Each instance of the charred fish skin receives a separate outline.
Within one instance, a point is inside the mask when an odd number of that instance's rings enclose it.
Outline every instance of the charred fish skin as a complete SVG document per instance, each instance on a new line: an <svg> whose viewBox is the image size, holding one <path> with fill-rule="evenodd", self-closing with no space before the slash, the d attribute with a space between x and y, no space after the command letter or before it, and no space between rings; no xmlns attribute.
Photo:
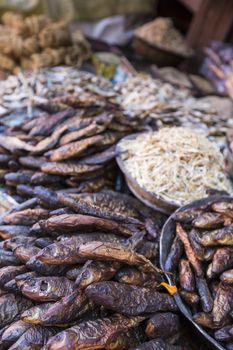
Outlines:
<svg viewBox="0 0 233 350"><path fill-rule="evenodd" d="M134 316L141 315L147 313L152 313L160 311L176 311L177 307L172 297L166 294L160 293L153 290L135 286L131 285L122 284L117 282L110 281L108 282L101 282L95 283L91 285L86 288L85 292L89 299L96 303L104 306L108 309L112 310L116 312L120 312L126 315L130 316Z"/></svg>
<svg viewBox="0 0 233 350"><path fill-rule="evenodd" d="M128 318L122 315L117 314L109 317L110 318L97 319L93 321L89 321L83 322L76 326L67 329L59 333L48 341L42 350L54 350L77 349L104 348L114 336L120 332L125 331L129 329L138 325L142 318L136 317Z"/></svg>
<svg viewBox="0 0 233 350"><path fill-rule="evenodd" d="M151 339L159 338L166 339L169 337L174 335L179 332L180 328L179 320L178 316L173 313L169 312L164 312L166 313L158 313L151 317L147 322L145 332L147 336Z"/></svg>
<svg viewBox="0 0 233 350"><path fill-rule="evenodd" d="M176 269L178 265L180 259L183 253L183 244L180 239L176 236L173 242L168 256L165 263L165 270L169 272L174 272Z"/></svg>

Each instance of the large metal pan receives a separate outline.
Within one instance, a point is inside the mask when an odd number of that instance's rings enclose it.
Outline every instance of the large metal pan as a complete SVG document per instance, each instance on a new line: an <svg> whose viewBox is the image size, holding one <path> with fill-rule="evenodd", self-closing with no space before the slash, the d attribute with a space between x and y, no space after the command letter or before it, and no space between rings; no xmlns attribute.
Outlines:
<svg viewBox="0 0 233 350"><path fill-rule="evenodd" d="M160 265L163 270L165 270L165 262L170 251L171 246L175 235L175 221L170 217L169 217L162 229L160 241ZM184 315L203 338L204 341L208 343L209 346L213 349L224 350L225 348L213 338L201 327L193 321L191 311L189 307L185 304L183 302L181 298L177 292L174 297L179 309L182 313ZM196 208L202 205L212 204L219 201L232 201L233 199L232 197L222 196L213 196L211 197L195 201L189 204L179 208L176 212L180 212L190 208ZM175 280L173 276L169 274L165 274L168 281L171 285L175 285Z"/></svg>

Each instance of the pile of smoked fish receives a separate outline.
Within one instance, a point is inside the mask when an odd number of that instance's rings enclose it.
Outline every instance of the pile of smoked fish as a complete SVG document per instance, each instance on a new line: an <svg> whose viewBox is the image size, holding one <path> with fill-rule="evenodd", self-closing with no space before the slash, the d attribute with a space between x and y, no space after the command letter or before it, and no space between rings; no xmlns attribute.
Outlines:
<svg viewBox="0 0 233 350"><path fill-rule="evenodd" d="M0 244L0 348L13 350L26 349L30 350L93 349L138 349L182 350L189 349L183 345L177 345L180 333L179 319L176 313L177 307L173 298L164 287L163 276L157 265L159 231L164 219L131 196L107 189L101 192L91 193L77 193L57 191L41 186L30 186L32 197L1 216L0 236L2 240Z"/></svg>
<svg viewBox="0 0 233 350"><path fill-rule="evenodd" d="M45 111L38 116L27 120L16 126L6 128L0 136L0 177L12 196L16 195L16 200L21 201L32 196L30 186L44 185L57 190L72 188L71 192L90 192L97 191L106 186L112 186L116 172L115 157L116 153L115 146L119 139L130 133L143 129L145 127L135 119L128 119L116 104L112 104L108 98L97 95L93 92L82 91L82 93L50 98L48 103L40 105L40 110Z"/></svg>
<svg viewBox="0 0 233 350"><path fill-rule="evenodd" d="M179 293L184 302L189 306L192 312L194 321L203 328L223 346L227 349L233 349L233 238L233 199L227 199L188 209L173 214L173 218L176 222L176 234L165 264L165 269L175 274L179 288Z"/></svg>

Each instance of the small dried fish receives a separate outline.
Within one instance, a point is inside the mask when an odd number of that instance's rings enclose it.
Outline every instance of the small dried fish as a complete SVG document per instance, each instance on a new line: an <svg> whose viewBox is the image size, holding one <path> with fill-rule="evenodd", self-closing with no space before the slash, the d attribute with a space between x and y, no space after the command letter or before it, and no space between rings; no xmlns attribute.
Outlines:
<svg viewBox="0 0 233 350"><path fill-rule="evenodd" d="M169 312L164 312L166 313L158 313L151 317L147 322L145 332L147 336L151 339L160 338L165 339L178 333L180 329L179 319L178 316L173 313Z"/></svg>
<svg viewBox="0 0 233 350"><path fill-rule="evenodd" d="M21 291L23 295L27 296L29 299L41 301L52 301L57 300L66 295L71 293L73 291L74 283L68 279L64 277L35 277L37 278L32 278L24 282L22 288L21 286Z"/></svg>
<svg viewBox="0 0 233 350"><path fill-rule="evenodd" d="M147 313L154 313L160 311L176 311L177 307L172 297L167 294L157 292L152 289L148 289L136 286L119 283L117 282L110 281L106 282L102 282L94 283L87 287L85 291L86 295L95 303L102 305L108 309L112 310L116 312L120 312L126 315L133 316L139 315Z"/></svg>
<svg viewBox="0 0 233 350"><path fill-rule="evenodd" d="M101 165L90 165L80 164L76 162L46 162L41 166L41 170L46 173L51 174L65 176L78 176L95 172L103 168L102 167Z"/></svg>

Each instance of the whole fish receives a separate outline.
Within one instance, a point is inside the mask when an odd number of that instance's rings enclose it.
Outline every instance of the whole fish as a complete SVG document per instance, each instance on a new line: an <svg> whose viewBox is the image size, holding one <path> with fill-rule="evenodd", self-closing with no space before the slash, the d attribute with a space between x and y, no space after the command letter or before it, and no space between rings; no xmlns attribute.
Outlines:
<svg viewBox="0 0 233 350"><path fill-rule="evenodd" d="M188 292L184 290L179 290L179 293L181 297L187 304L192 306L198 304L200 300L200 299L196 292Z"/></svg>
<svg viewBox="0 0 233 350"><path fill-rule="evenodd" d="M115 145L114 145L103 151L96 153L95 154L88 157L83 158L81 161L82 164L93 165L101 165L113 159L117 154L116 148Z"/></svg>
<svg viewBox="0 0 233 350"><path fill-rule="evenodd" d="M117 334L105 345L105 349L108 350L118 350L131 349L138 345L143 341L145 340L145 336L143 332L141 327L137 327L131 328L127 331L124 331Z"/></svg>
<svg viewBox="0 0 233 350"><path fill-rule="evenodd" d="M191 224L193 220L198 218L203 212L203 209L201 208L192 208L177 212L176 211L173 215L172 213L172 219L177 222L179 222L185 224Z"/></svg>
<svg viewBox="0 0 233 350"><path fill-rule="evenodd" d="M200 300L202 308L204 312L208 313L212 311L214 302L213 301L208 285L205 279L196 277L196 285L198 293L200 297Z"/></svg>
<svg viewBox="0 0 233 350"><path fill-rule="evenodd" d="M34 241L35 243L36 237L32 236L26 237L28 236L23 236L19 235L9 239L6 239L3 244L3 248L5 248L12 251L18 247L19 245L23 245L27 243L29 243L33 244Z"/></svg>
<svg viewBox="0 0 233 350"><path fill-rule="evenodd" d="M54 301L58 300L62 297L72 292L74 287L74 283L70 280L64 277L36 277L25 281L21 288L21 293L30 299L38 301Z"/></svg>
<svg viewBox="0 0 233 350"><path fill-rule="evenodd" d="M64 276L66 273L68 269L68 266L64 264L63 263L58 265L46 264L36 259L36 256L33 256L28 260L26 264L27 268L36 272L41 275L46 276Z"/></svg>
<svg viewBox="0 0 233 350"><path fill-rule="evenodd" d="M176 228L176 232L179 238L182 242L184 246L184 249L188 259L194 270L196 275L199 277L203 276L203 269L199 261L196 256L194 251L191 245L189 240L188 235L179 223L177 223Z"/></svg>
<svg viewBox="0 0 233 350"><path fill-rule="evenodd" d="M29 300L23 297L15 295L11 293L7 293L9 294L2 295L0 298L0 328L4 327L4 326L10 322L14 321L17 317L19 317L22 312L32 306L32 302Z"/></svg>
<svg viewBox="0 0 233 350"><path fill-rule="evenodd" d="M102 305L108 309L112 310L116 312L120 312L125 315L134 316L143 314L148 313L154 313L160 311L176 311L177 307L172 297L167 294L161 293L154 290L136 286L119 283L117 282L109 281L107 282L102 282L94 283L90 285L86 288L85 292L89 299L93 301L94 303Z"/></svg>
<svg viewBox="0 0 233 350"><path fill-rule="evenodd" d="M166 260L165 265L165 270L169 272L174 272L177 267L179 263L179 261L183 253L183 244L181 240L176 236L173 241L171 248Z"/></svg>
<svg viewBox="0 0 233 350"><path fill-rule="evenodd" d="M140 317L133 317L129 318L122 315L117 314L112 316L100 319L93 320L89 321L85 321L81 323L76 326L69 328L59 333L55 336L49 339L43 350L55 350L88 349L98 349L105 348L105 345L109 343L114 336L120 332L126 331L131 328L136 326L144 319Z"/></svg>
<svg viewBox="0 0 233 350"><path fill-rule="evenodd" d="M95 217L93 216L78 214L66 214L62 215L54 216L46 220L39 221L39 224L43 231L49 233L53 235L57 235L64 232L69 233L76 232L80 230L84 230L88 231L99 230L123 235L127 236L131 236L135 231L135 226L127 224L123 224L113 220Z"/></svg>
<svg viewBox="0 0 233 350"><path fill-rule="evenodd" d="M55 175L46 174L38 171L39 172L34 173L30 180L30 183L33 185L44 185L48 186L51 185L55 185L58 183L62 183L63 179L61 176Z"/></svg>
<svg viewBox="0 0 233 350"><path fill-rule="evenodd" d="M46 158L44 157L40 157L27 156L23 157L19 157L19 163L28 168L36 169L40 169L40 168L44 163L46 160Z"/></svg>
<svg viewBox="0 0 233 350"><path fill-rule="evenodd" d="M68 144L72 143L71 142L79 140L84 138L93 136L99 134L105 130L107 126L106 124L98 124L94 121L89 125L85 127L80 129L66 134L62 137L61 138L59 144L62 146Z"/></svg>

